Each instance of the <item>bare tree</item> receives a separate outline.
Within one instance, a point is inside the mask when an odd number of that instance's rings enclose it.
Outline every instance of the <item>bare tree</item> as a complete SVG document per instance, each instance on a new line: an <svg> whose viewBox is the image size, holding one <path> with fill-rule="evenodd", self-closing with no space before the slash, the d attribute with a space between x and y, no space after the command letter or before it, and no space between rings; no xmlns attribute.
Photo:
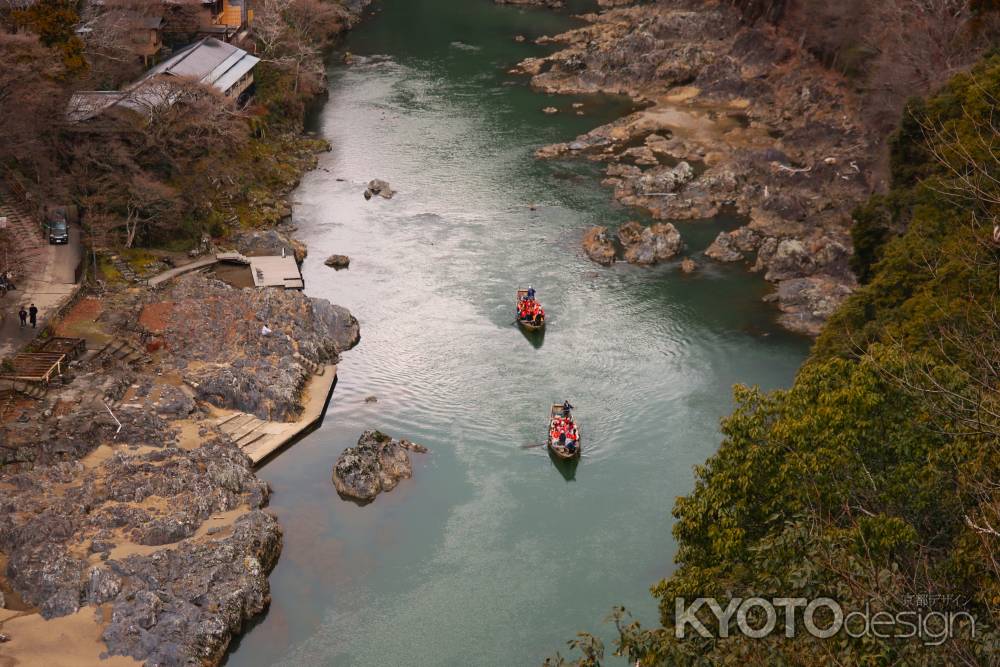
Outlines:
<svg viewBox="0 0 1000 667"><path fill-rule="evenodd" d="M263 0L255 16L254 33L260 46L260 52L265 60L292 74L294 78L293 92L313 92L321 83L325 73L321 56L322 50L349 19L347 11L341 5L321 0Z"/></svg>
<svg viewBox="0 0 1000 667"><path fill-rule="evenodd" d="M58 131L62 122L62 110L65 106L67 93L58 82L65 72L51 51L42 45L35 36L26 34L13 35L0 32L0 110L0 169L16 172L33 184L36 191L44 193L58 188Z"/></svg>

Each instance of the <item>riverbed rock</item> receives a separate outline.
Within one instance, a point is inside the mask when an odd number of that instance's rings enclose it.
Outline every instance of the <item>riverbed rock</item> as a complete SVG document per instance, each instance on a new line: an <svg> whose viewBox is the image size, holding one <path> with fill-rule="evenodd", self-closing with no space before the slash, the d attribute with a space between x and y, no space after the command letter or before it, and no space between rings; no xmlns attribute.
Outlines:
<svg viewBox="0 0 1000 667"><path fill-rule="evenodd" d="M674 167L654 169L644 173L639 179L638 183L639 187L637 194L644 196L673 193L686 183L694 178L694 170L688 162L682 161ZM647 163L657 164L651 149L646 148L650 158Z"/></svg>
<svg viewBox="0 0 1000 667"><path fill-rule="evenodd" d="M371 199L372 196L380 196L386 199L391 199L395 194L388 182L380 179L373 179L368 184L367 188L364 193L366 199Z"/></svg>
<svg viewBox="0 0 1000 667"><path fill-rule="evenodd" d="M420 451L412 442L395 440L378 430L368 430L360 437L356 446L346 449L338 458L333 470L333 482L339 494L343 497L367 504L374 500L379 493L392 490L400 480L412 477L412 467L407 450Z"/></svg>
<svg viewBox="0 0 1000 667"><path fill-rule="evenodd" d="M813 257L809 252L803 242L797 239L782 239L776 244L768 244L767 249L762 248L757 261L766 267L765 280L775 282L813 274L815 269L815 263Z"/></svg>
<svg viewBox="0 0 1000 667"><path fill-rule="evenodd" d="M338 357L341 352L351 349L360 341L360 327L358 321L348 309L330 302L324 299L312 297L312 303L313 311L321 325L328 333L337 351Z"/></svg>
<svg viewBox="0 0 1000 667"><path fill-rule="evenodd" d="M609 229L605 226L594 226L587 230L584 235L582 243L584 251L591 260L603 265L608 266L615 262L615 247L608 233Z"/></svg>
<svg viewBox="0 0 1000 667"><path fill-rule="evenodd" d="M705 255L711 259L721 262L735 262L745 259L744 255L736 248L730 236L727 232L720 232L714 241L705 251Z"/></svg>
<svg viewBox="0 0 1000 667"><path fill-rule="evenodd" d="M680 233L672 223L655 223L647 228L634 221L630 221L621 226L618 231L618 237L624 249L624 258L630 263L644 265L649 265L672 258L678 254L684 246Z"/></svg>
<svg viewBox="0 0 1000 667"><path fill-rule="evenodd" d="M759 235L748 227L744 227L733 231L721 232L705 252L706 256L719 262L733 262L745 259L747 254L754 252L761 243Z"/></svg>
<svg viewBox="0 0 1000 667"><path fill-rule="evenodd" d="M347 255L334 254L327 258L324 263L327 266L339 270L348 268L350 263L350 259Z"/></svg>
<svg viewBox="0 0 1000 667"><path fill-rule="evenodd" d="M129 655L148 664L179 665L216 661L249 618L265 609L269 600L267 577L281 549L281 534L274 518L259 509L268 503L269 487L253 476L248 458L227 439L212 437L191 451L174 446L177 435L166 421L150 432L132 430L133 416L145 412L140 408L123 407L115 409L134 452L124 447L94 466L70 460L13 473L0 469L0 479L5 485L0 522L0 550L9 557L6 572L0 573L20 596L47 618L62 617L86 606L109 605L110 615L102 637L111 655ZM231 514L210 540L194 536L204 522ZM100 560L86 561L87 553L100 554ZM120 555L109 557L116 546L124 546Z"/></svg>
<svg viewBox="0 0 1000 667"><path fill-rule="evenodd" d="M690 274L696 271L698 267L697 263L693 259L689 258L684 258L681 262L680 267L681 271L686 274Z"/></svg>

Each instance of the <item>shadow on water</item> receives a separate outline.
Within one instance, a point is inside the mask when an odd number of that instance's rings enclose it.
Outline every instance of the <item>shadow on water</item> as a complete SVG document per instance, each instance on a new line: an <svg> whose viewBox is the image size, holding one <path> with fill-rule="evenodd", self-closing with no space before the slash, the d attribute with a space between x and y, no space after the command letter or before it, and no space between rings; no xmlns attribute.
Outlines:
<svg viewBox="0 0 1000 667"><path fill-rule="evenodd" d="M541 348L544 343L546 328L535 331L529 330L518 324L516 325L526 339L536 350Z"/></svg>
<svg viewBox="0 0 1000 667"><path fill-rule="evenodd" d="M550 460L555 468L567 482L571 482L576 481L576 471L581 457L576 457L568 460L558 457L550 448L546 447Z"/></svg>

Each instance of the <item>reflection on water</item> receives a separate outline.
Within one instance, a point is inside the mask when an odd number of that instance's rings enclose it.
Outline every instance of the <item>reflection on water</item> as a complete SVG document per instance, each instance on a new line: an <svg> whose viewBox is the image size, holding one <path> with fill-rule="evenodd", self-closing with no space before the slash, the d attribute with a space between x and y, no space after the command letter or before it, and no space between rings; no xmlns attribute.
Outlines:
<svg viewBox="0 0 1000 667"><path fill-rule="evenodd" d="M670 508L692 485L692 469L719 445L718 420L731 409L731 384L788 385L808 344L775 328L773 312L759 302L767 287L741 267L702 262L697 274L682 275L676 265L599 267L583 259L579 244L586 225L618 225L638 214L613 205L591 162L536 162L532 152L543 144L567 140L630 109L630 102L610 97L556 98L535 93L504 71L539 48L511 37L555 32L571 23L564 14L456 0L385 0L382 13L351 36L348 49L359 56L386 56L331 70L330 99L316 122L335 147L296 192L295 221L311 252L303 268L308 291L350 308L362 323L362 343L344 357L330 412L323 427L265 466L260 474L274 486L272 506L286 534L283 555L271 579L271 610L233 650L228 665L537 665L581 629L596 629L613 605L626 604L648 623L657 613L647 588L671 570ZM330 479L335 457L370 427L427 445L431 453L414 456L414 476L364 508L339 500ZM570 399L585 436L584 457L569 468L551 460L544 446L550 403ZM549 317L543 344L529 339L512 322L512 290L533 283ZM724 218L677 225L696 257L718 231L739 222ZM392 200L361 198L366 182L385 178L398 193ZM540 112L554 102L584 102L585 117ZM333 252L351 256L350 270L334 272L321 262Z"/></svg>

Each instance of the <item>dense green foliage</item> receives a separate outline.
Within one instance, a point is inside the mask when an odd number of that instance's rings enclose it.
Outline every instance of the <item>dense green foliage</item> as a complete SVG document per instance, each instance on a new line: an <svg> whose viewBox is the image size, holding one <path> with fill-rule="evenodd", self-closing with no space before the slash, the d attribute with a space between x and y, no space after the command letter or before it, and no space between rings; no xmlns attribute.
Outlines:
<svg viewBox="0 0 1000 667"><path fill-rule="evenodd" d="M859 209L865 283L832 318L791 389L768 393L737 387L737 410L722 422L724 439L717 454L696 470L696 488L675 505L678 570L652 589L661 602L661 628L647 632L615 611L621 637L617 651L644 665L719 664L987 664L997 656L1000 638L995 630L1000 602L1000 497L996 480L1000 478L1000 248L991 241L993 222L1000 213L1000 160L993 149L1000 132L995 113L1000 95L1000 57L991 57L923 104L911 104L892 143L894 189ZM934 610L965 610L977 619L974 639L966 623L938 647L915 638L837 635L823 641L801 630L790 640L780 630L760 640L741 635L733 617L729 638L674 638L675 598L717 597L724 606L729 597L831 597L847 610L914 611L920 595L957 596L933 605ZM593 652L576 664L600 664Z"/></svg>

